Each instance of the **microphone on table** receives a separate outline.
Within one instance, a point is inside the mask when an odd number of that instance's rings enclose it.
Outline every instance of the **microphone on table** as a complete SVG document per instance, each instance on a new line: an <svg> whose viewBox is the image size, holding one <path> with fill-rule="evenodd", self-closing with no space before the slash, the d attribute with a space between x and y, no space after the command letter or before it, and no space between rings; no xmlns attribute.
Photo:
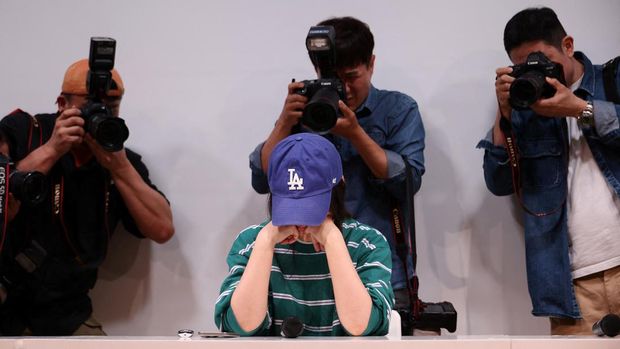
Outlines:
<svg viewBox="0 0 620 349"><path fill-rule="evenodd" d="M601 319L593 324L592 329L593 333L599 336L605 336L614 337L620 333L620 316L613 314L607 314Z"/></svg>
<svg viewBox="0 0 620 349"><path fill-rule="evenodd" d="M281 336L288 338L295 338L302 334L304 329L303 324L297 316L291 316L284 319L281 328Z"/></svg>

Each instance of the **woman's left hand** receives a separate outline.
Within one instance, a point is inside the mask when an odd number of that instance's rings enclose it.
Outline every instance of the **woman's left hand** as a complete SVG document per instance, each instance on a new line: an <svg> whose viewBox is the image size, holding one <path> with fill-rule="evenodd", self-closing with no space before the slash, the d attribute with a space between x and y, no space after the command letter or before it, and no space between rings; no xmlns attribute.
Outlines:
<svg viewBox="0 0 620 349"><path fill-rule="evenodd" d="M315 251L325 251L325 245L327 244L328 238L331 234L341 234L340 230L336 226L329 214L322 223L321 225L317 226L308 226L306 229L306 234L309 234L314 246Z"/></svg>

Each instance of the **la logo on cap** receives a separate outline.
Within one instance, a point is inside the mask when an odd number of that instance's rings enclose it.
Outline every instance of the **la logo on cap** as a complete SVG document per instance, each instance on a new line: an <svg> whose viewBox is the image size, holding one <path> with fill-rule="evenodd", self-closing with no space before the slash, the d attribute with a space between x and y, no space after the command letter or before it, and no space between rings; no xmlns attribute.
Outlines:
<svg viewBox="0 0 620 349"><path fill-rule="evenodd" d="M299 177L294 168L292 169L288 169L289 175L289 182L286 183L289 185L289 190L302 190L304 189L303 184L303 178Z"/></svg>

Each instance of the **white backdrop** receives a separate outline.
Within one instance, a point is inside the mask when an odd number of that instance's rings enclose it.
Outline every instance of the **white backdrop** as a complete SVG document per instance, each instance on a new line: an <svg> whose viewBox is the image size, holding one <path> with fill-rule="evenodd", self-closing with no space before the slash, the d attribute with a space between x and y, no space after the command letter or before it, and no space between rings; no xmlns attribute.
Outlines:
<svg viewBox="0 0 620 349"><path fill-rule="evenodd" d="M543 4L555 9L568 32L574 36L577 48L599 63L620 53L619 0L564 1L374 1L332 0L296 1L272 0L115 1L75 0L36 1L0 0L0 114L5 114L18 107L33 113L53 112L65 67L88 54L90 36L110 36L117 40L117 65L127 88L121 111L132 133L127 145L142 154L154 181L171 201L177 235L164 246L134 239L123 232L117 232L93 293L95 315L110 335L172 335L177 329L214 330L213 304L226 271L225 256L237 232L264 219L267 199L251 189L247 154L266 137L280 111L290 78L305 79L314 77L303 43L309 27L327 17L353 15L368 23L375 36L377 57L373 82L378 88L400 90L418 100L426 130L426 168L422 188L416 199L418 225L421 296L426 301L450 300L458 308L458 334L548 334L548 320L531 317L525 277L523 240L518 211L510 198L493 197L486 189L482 175L482 152L474 147L493 122L495 107L493 84L495 68L510 64L501 43L504 25L513 14L526 7Z"/></svg>

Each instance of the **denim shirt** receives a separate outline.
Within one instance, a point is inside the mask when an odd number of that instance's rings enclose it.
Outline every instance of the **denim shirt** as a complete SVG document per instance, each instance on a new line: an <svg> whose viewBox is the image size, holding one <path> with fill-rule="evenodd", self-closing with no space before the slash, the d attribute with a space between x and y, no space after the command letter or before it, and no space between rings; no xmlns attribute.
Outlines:
<svg viewBox="0 0 620 349"><path fill-rule="evenodd" d="M567 124L565 118L541 117L530 110L522 111L512 110L512 126L520 156L522 203L533 212L554 212L547 215L539 217L524 212L525 241L528 287L533 307L532 314L538 316L546 316L580 318L580 312L574 294L569 253L569 240L567 224L567 209L568 137ZM620 106L605 100L601 65L592 64L582 52L575 52L575 58L584 65L584 74L581 84L574 94L593 103L594 113L594 127L583 126L582 130L598 166L615 194L620 196L620 133L619 124ZM488 189L496 195L508 195L513 193L512 178L507 154L504 147L498 147L492 143L492 129L477 147L485 149L484 162L484 176ZM615 82L620 90L620 76Z"/></svg>
<svg viewBox="0 0 620 349"><path fill-rule="evenodd" d="M388 240L392 253L393 268L391 281L394 289L406 288L406 280L402 264L395 252L391 218L392 202L403 208L403 217L409 217L409 212L406 207L406 187L405 158L411 167L413 180L412 187L415 194L421 186L421 177L425 170L423 153L425 133L417 104L412 98L400 92L381 90L371 86L367 100L355 111L359 124L364 130L385 152L388 162L388 179L376 179L357 151L347 139L330 134L325 136L335 145L343 161L343 172L346 182L345 206L355 219L375 228L384 234ZM269 193L267 177L261 167L261 142L250 155L250 167L252 171L252 186L259 193ZM409 258L408 265L409 275L413 275L412 262Z"/></svg>

